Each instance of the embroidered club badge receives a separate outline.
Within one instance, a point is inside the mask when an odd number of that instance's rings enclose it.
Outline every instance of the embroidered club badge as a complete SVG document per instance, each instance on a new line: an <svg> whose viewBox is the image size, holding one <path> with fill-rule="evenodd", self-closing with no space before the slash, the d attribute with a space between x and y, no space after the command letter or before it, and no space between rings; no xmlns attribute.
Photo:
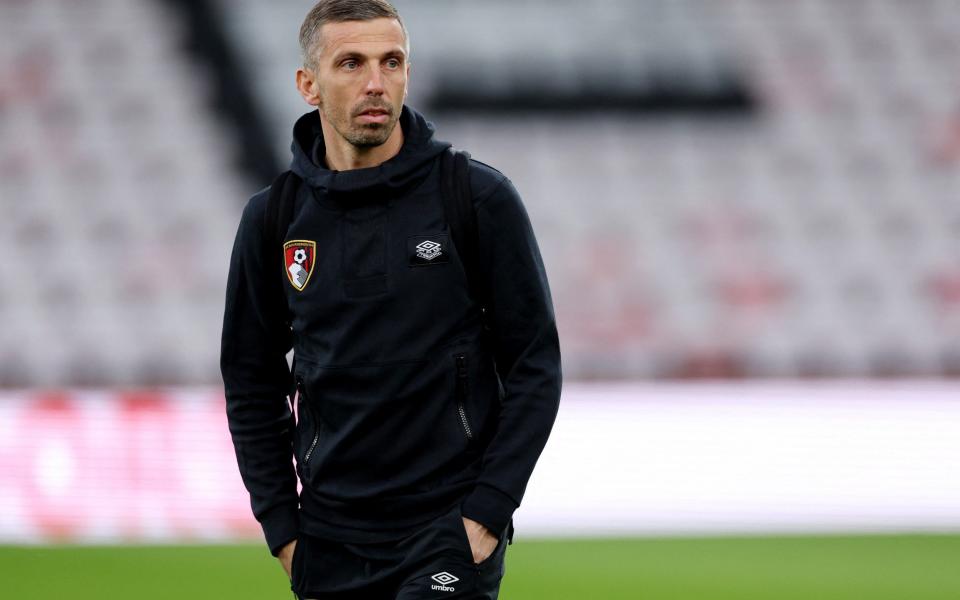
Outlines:
<svg viewBox="0 0 960 600"><path fill-rule="evenodd" d="M296 290L302 291L308 283L314 267L316 247L315 242L306 240L292 240L284 243L284 250L285 270L289 281Z"/></svg>

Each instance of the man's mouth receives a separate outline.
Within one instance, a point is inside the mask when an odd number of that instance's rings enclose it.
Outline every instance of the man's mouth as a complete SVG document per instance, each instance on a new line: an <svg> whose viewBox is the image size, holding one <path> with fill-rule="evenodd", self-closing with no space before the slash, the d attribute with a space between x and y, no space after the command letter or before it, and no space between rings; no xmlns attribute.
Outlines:
<svg viewBox="0 0 960 600"><path fill-rule="evenodd" d="M390 114L388 110L380 108L370 108L363 111L358 115L361 120L368 123L385 123L388 119Z"/></svg>

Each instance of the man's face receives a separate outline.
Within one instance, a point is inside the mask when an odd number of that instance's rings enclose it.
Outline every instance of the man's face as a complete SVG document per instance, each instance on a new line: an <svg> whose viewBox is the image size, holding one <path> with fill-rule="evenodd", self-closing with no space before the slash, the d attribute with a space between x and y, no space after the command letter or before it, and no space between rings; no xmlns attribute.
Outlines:
<svg viewBox="0 0 960 600"><path fill-rule="evenodd" d="M352 21L323 24L320 34L321 44L315 57L315 71L308 86L314 93L306 100L317 106L320 112L340 136L356 147L380 146L389 138L398 121L406 94L409 70L403 29L396 19L383 18L367 21Z"/></svg>

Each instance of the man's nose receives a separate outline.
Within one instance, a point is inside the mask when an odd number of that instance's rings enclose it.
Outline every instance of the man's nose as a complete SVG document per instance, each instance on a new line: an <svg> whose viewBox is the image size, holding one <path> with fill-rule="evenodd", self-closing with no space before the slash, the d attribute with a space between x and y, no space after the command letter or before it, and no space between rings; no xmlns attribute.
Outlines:
<svg viewBox="0 0 960 600"><path fill-rule="evenodd" d="M371 74L366 87L366 93L372 95L381 95L383 92L383 76L379 68L371 69Z"/></svg>

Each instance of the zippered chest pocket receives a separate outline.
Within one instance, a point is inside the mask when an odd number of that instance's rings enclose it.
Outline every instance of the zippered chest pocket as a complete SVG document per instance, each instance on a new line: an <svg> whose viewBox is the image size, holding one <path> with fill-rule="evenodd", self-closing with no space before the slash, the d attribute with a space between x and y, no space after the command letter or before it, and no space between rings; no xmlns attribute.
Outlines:
<svg viewBox="0 0 960 600"><path fill-rule="evenodd" d="M453 355L456 372L456 383L455 392L457 411L461 426L469 443L474 439L474 432L467 414L466 407L467 398L469 393L469 371L467 361L467 357L465 353L460 352Z"/></svg>
<svg viewBox="0 0 960 600"><path fill-rule="evenodd" d="M296 381L297 388L298 408L298 413L301 415L304 408L309 418L309 424L312 428L312 434L309 438L306 449L303 453L299 463L305 473L309 473L309 461L317 446L320 440L321 424L313 407L305 396L303 383L302 379L298 377Z"/></svg>

